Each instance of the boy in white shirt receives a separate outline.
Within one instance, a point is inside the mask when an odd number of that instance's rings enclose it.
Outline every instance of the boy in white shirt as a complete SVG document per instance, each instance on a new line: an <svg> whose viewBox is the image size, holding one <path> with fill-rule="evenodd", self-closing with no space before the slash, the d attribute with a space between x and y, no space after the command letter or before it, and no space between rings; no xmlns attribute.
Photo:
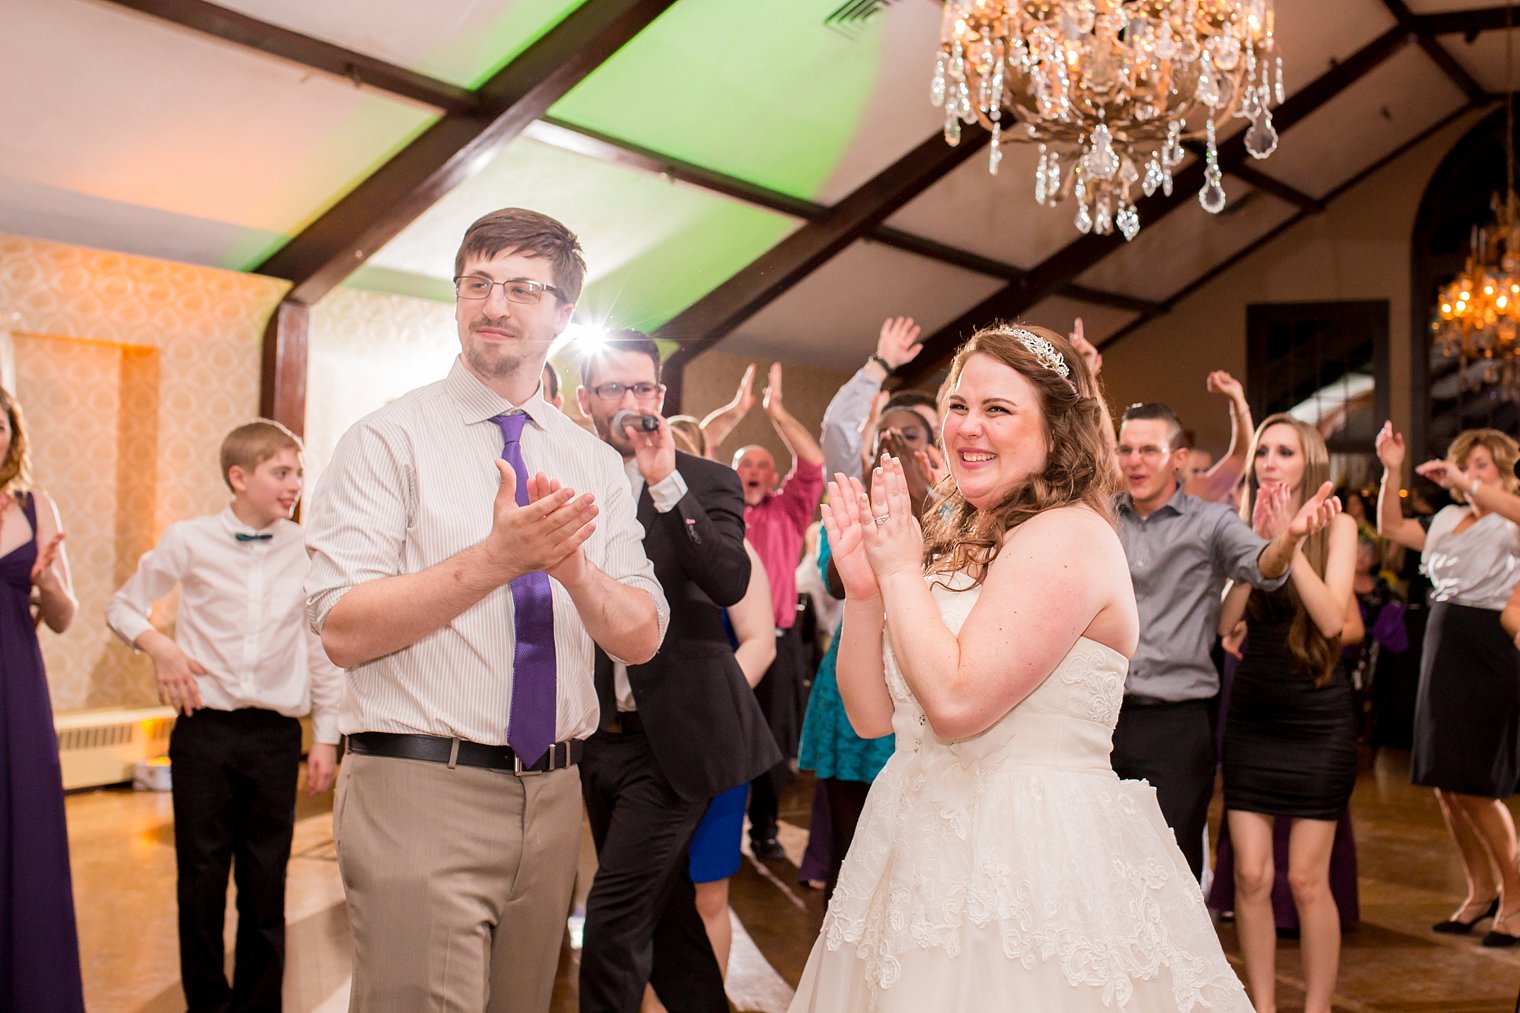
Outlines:
<svg viewBox="0 0 1520 1013"><path fill-rule="evenodd" d="M299 717L311 712L315 734L308 758L307 789L312 795L329 789L334 781L342 676L305 625L303 582L309 565L301 526L290 519L302 489L301 441L285 427L262 418L232 430L221 445L222 476L234 494L227 510L171 525L106 607L106 622L125 642L153 658L160 700L179 712L171 738L181 973L189 1011L279 1011L283 973L285 876L292 843L301 741ZM232 985L224 975L224 924L229 868L236 879L239 918ZM151 608L178 584L182 590L173 639L153 626Z"/></svg>

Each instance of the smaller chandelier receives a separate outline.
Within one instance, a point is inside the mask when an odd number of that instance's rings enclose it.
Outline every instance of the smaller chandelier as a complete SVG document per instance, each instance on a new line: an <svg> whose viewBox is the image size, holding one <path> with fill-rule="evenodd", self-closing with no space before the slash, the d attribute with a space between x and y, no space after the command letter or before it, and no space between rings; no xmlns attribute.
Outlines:
<svg viewBox="0 0 1520 1013"><path fill-rule="evenodd" d="M1117 228L1128 241L1141 229L1133 191L1172 193L1174 171L1184 159L1183 140L1205 138L1205 180L1198 199L1207 212L1218 213L1225 205L1215 128L1233 115L1251 120L1244 147L1255 158L1268 157L1278 144L1269 109L1283 100L1281 58L1276 55L1273 0L945 0L940 44L930 98L946 112L944 135L950 145L959 143L962 125L979 122L992 133L989 171L996 174L1004 139L1039 143L1041 156L1034 179L1036 202L1053 207L1069 195L1077 200L1076 229L1105 235ZM1015 121L1005 135L1005 111Z"/></svg>
<svg viewBox="0 0 1520 1013"><path fill-rule="evenodd" d="M1461 274L1439 291L1436 313L1431 325L1433 339L1447 357L1458 359L1461 390L1469 389L1469 366L1480 362L1479 385L1493 385L1506 400L1520 401L1520 348L1516 345L1520 327L1520 203L1514 191L1515 166L1513 93L1507 86L1505 126L1505 191L1491 198L1496 220L1490 228L1473 227L1468 256ZM1506 81L1512 79L1513 37L1507 26L1513 21L1513 0L1507 11L1506 48Z"/></svg>

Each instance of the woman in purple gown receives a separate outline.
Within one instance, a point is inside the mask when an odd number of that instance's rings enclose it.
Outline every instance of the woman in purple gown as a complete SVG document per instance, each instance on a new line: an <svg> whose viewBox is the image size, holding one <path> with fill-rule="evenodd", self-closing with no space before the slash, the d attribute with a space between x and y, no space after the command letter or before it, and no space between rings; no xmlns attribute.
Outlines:
<svg viewBox="0 0 1520 1013"><path fill-rule="evenodd" d="M0 387L0 754L4 765L0 775L0 1010L76 1013L84 1008L72 893L61 774L51 706L35 627L39 619L61 633L73 619L76 606L62 545L63 535L56 507L44 493L28 488L28 451L20 408L8 391Z"/></svg>

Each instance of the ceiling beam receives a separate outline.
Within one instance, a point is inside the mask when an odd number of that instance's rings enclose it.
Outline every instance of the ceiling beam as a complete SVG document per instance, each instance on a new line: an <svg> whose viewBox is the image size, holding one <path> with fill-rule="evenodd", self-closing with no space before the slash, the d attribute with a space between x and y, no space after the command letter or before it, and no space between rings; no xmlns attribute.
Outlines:
<svg viewBox="0 0 1520 1013"><path fill-rule="evenodd" d="M1074 279L1118 248L1124 241L1116 235L1087 235L1075 240L1029 271L1024 278L1010 283L924 340L924 349L904 370L908 383L923 382L952 356L956 347L977 328L994 320L1015 318ZM1274 126L1281 135L1398 52L1411 40L1408 33L1396 25L1289 97L1273 113ZM1150 226L1194 197L1202 184L1205 162L1197 158L1175 176L1173 194L1168 197L1159 191L1136 202L1141 222ZM1250 157L1244 146L1244 129L1219 144L1219 162L1224 172L1232 173Z"/></svg>
<svg viewBox="0 0 1520 1013"><path fill-rule="evenodd" d="M1507 9L1503 3L1497 6L1475 8L1466 10L1411 15L1411 30L1422 35L1460 34L1467 35L1506 28Z"/></svg>
<svg viewBox="0 0 1520 1013"><path fill-rule="evenodd" d="M293 288L287 298L310 304L336 286L393 237L481 166L498 148L513 138L676 1L672 0L588 0L490 79L476 92L480 104L473 116L447 116L430 127L278 251L255 268L256 272L292 280Z"/></svg>
<svg viewBox="0 0 1520 1013"><path fill-rule="evenodd" d="M990 134L976 125L966 129L958 146L950 147L937 132L832 207L823 221L808 222L727 281L697 301L655 332L655 337L675 341L679 346L666 365L674 368L666 384L679 397L679 372L686 361L712 346L851 243L866 236L884 220L987 144Z"/></svg>
<svg viewBox="0 0 1520 1013"><path fill-rule="evenodd" d="M478 103L475 95L468 89L415 72L359 52L292 31L201 0L97 0L103 3L130 9L182 27L338 77L348 81L431 106L450 114L472 114Z"/></svg>
<svg viewBox="0 0 1520 1013"><path fill-rule="evenodd" d="M1324 208L1323 202L1273 177L1248 163L1234 164L1229 170L1230 174L1256 189L1289 203L1307 212L1315 214L1323 212Z"/></svg>
<svg viewBox="0 0 1520 1013"><path fill-rule="evenodd" d="M1302 210L1172 294L1153 312L1143 315L1112 334L1099 347L1106 350L1154 318L1170 312L1187 297L1247 257L1253 254L1308 217L1312 212ZM1467 102L1459 107L1333 189L1324 199L1326 206L1387 165L1464 115L1485 106L1485 102Z"/></svg>
<svg viewBox="0 0 1520 1013"><path fill-rule="evenodd" d="M1485 96L1485 90L1431 34L1416 27L1414 15L1403 0L1382 0L1383 5L1395 18L1400 27L1414 34L1416 42L1420 47L1453 83L1467 95L1469 101L1481 101Z"/></svg>

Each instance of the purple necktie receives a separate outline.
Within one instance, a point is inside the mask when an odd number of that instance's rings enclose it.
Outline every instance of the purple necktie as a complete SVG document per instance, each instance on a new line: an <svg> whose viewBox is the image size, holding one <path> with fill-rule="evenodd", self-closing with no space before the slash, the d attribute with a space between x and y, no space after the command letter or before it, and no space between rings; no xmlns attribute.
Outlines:
<svg viewBox="0 0 1520 1013"><path fill-rule="evenodd" d="M556 661L551 590L548 575L540 570L521 575L510 583L514 618L513 676L507 741L525 767L538 763L554 741L556 726ZM528 415L520 413L492 417L504 436L503 459L509 463L516 475L515 499L519 507L528 504L528 473L521 451L520 437Z"/></svg>

